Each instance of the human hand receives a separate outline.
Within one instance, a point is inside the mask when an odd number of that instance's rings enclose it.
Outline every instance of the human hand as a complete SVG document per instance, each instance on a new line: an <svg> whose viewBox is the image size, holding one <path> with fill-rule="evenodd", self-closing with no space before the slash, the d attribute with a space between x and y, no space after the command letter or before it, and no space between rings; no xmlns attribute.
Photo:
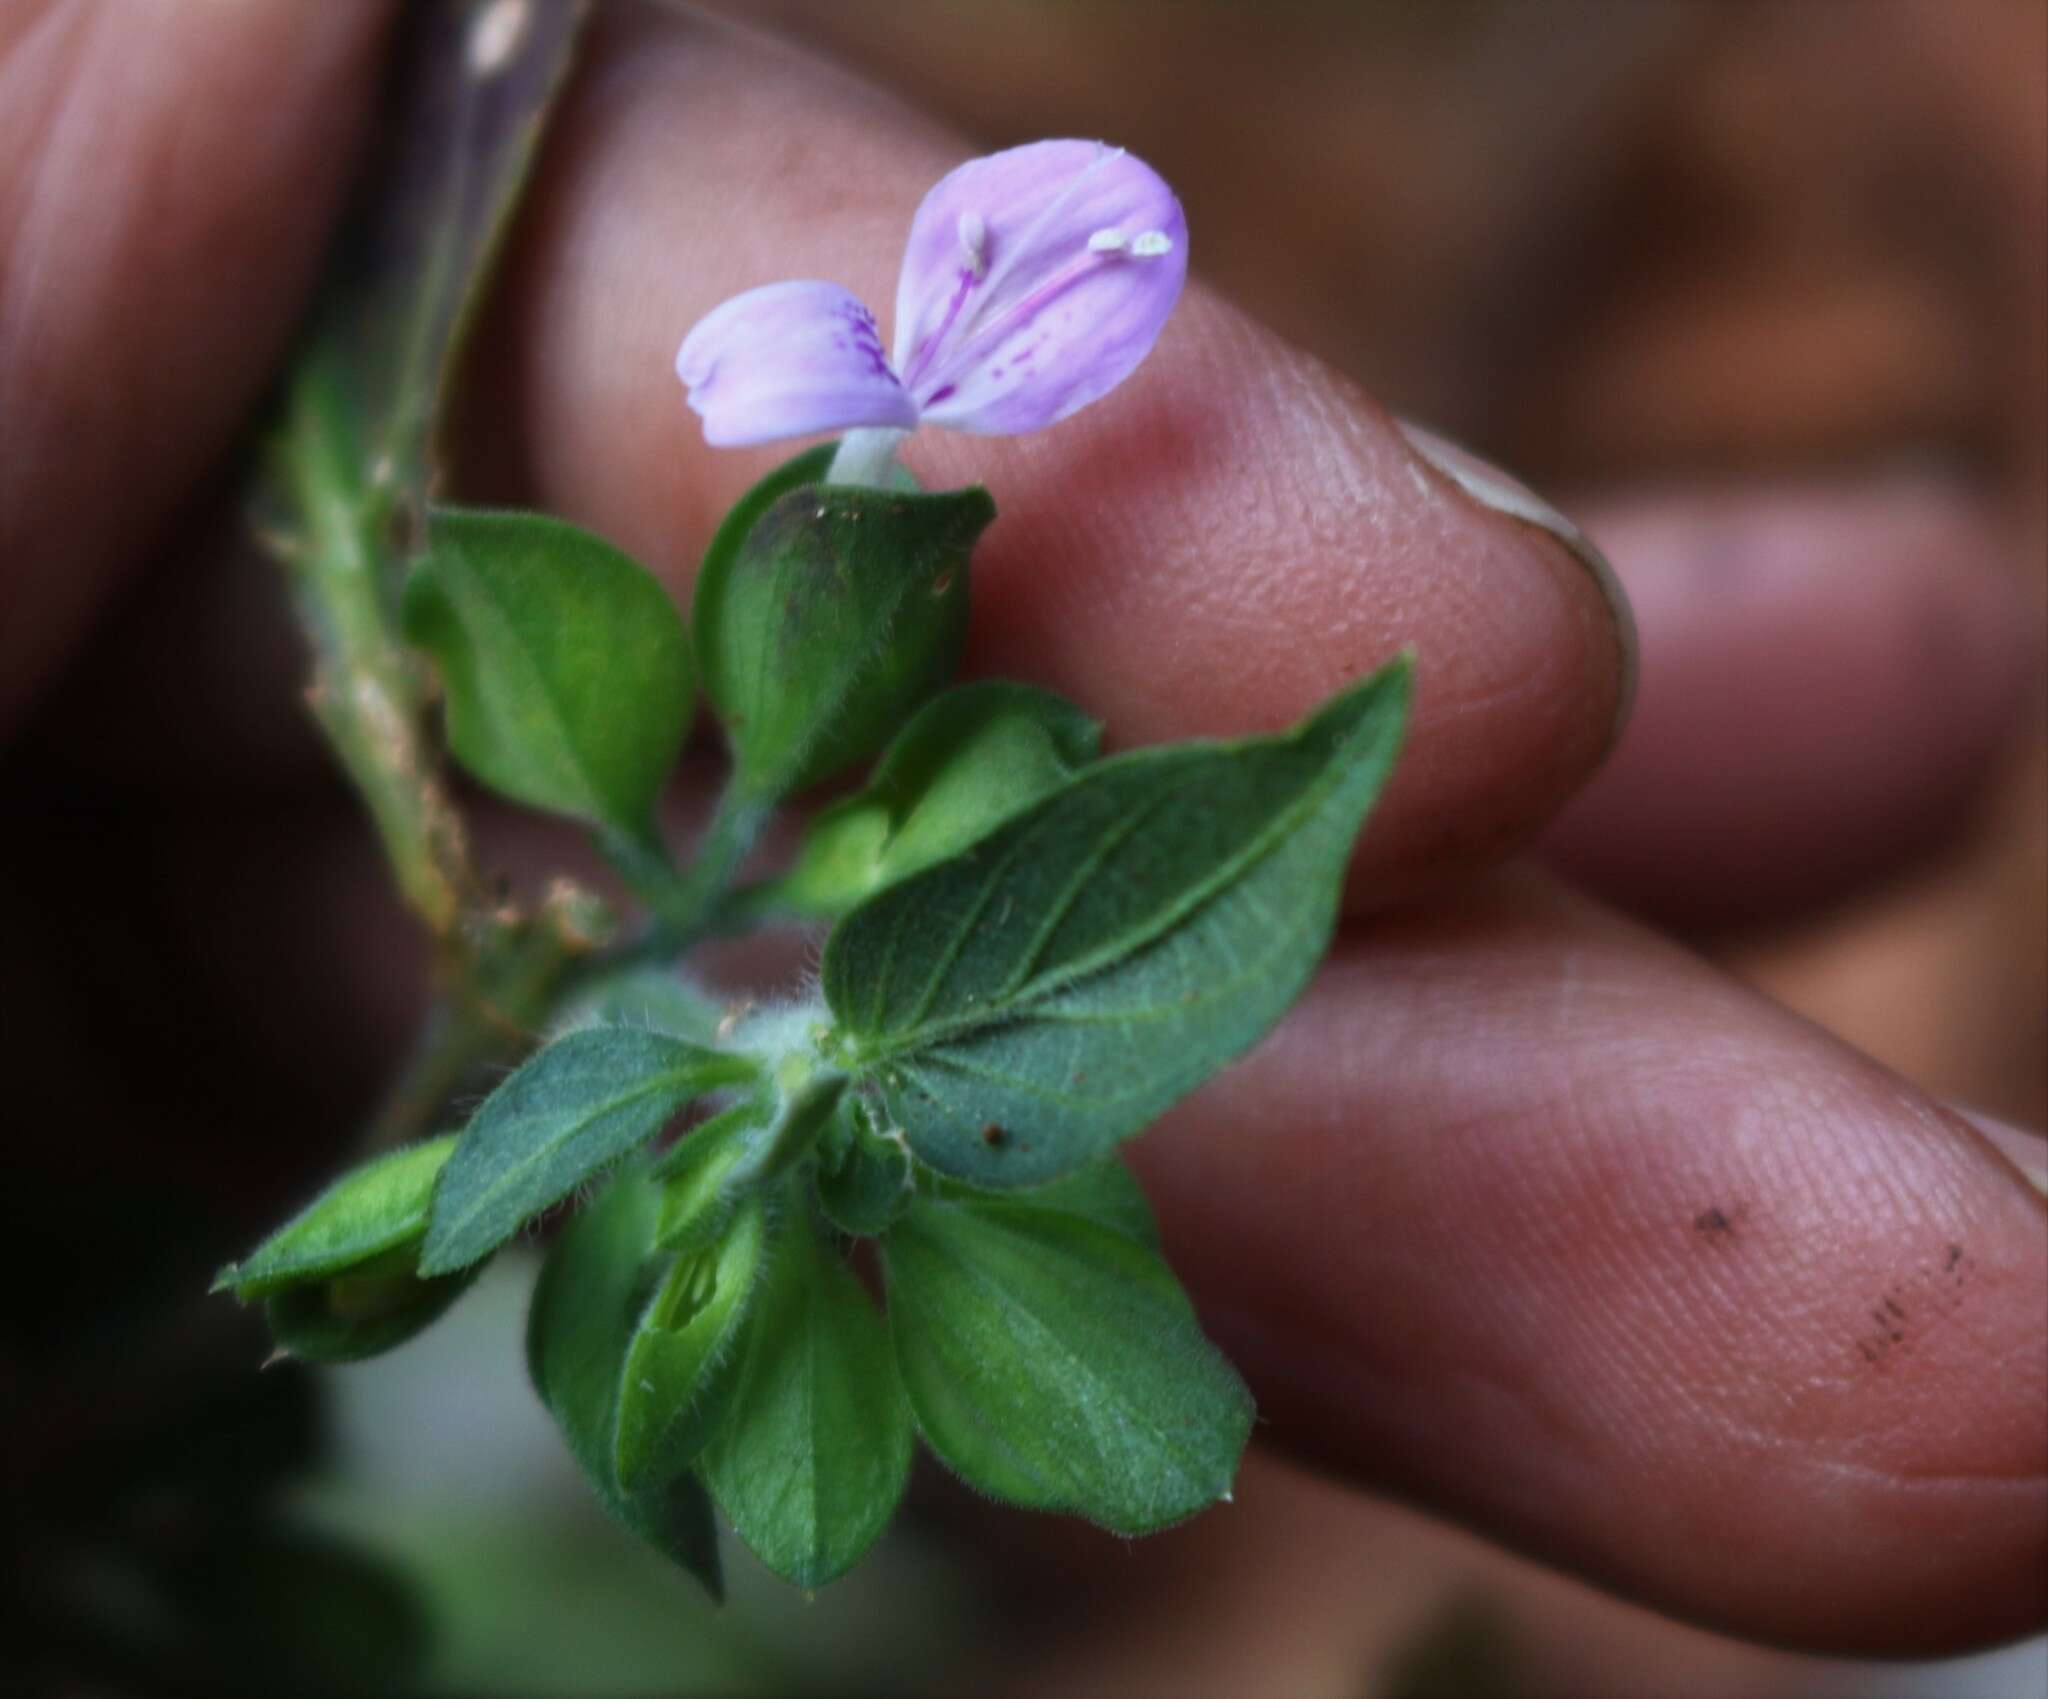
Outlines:
<svg viewBox="0 0 2048 1699"><path fill-rule="evenodd" d="M1276 1036L1135 1150L1178 1268L1259 1397L1270 1436L1366 1482L1409 1492L1670 1610L1753 1634L1849 1649L1934 1651L2029 1627L2043 1539L2044 1242L2041 1200L1962 1120L1683 955L1529 873L1483 871L1529 838L1598 765L1616 731L1630 658L1610 593L1554 536L1472 500L1355 389L1197 290L1120 403L1033 442L919 444L928 477L990 481L1005 507L978 565L974 670L1030 677L1077 696L1121 744L1278 725L1405 642L1422 658L1411 748L1353 868L1351 920L1317 988ZM475 370L476 478L600 528L682 584L709 525L760 466L704 450L678 404L667 360L678 331L729 292L804 264L884 296L904 207L960 149L870 93L717 32L649 15L607 28L563 121ZM267 369L323 222L304 180L333 166L335 127L361 111L367 21L313 20L274 4L178 40L186 81L157 86L144 39L86 38L72 76L121 68L161 94L156 123L190 124L191 75L306 79L273 150L195 140L190 218L141 192L86 229L36 208L79 204L80 155L47 145L12 197L44 297L9 307L0 379L58 419L104 404L107 418L189 422L158 440L98 442L9 420L9 464L62 473L9 480L9 683L54 670L75 598L140 556L143 519L186 496ZM1925 764L1881 776L1901 794L1981 737L2006 700L1927 684L1911 707ZM2001 605L1973 579L1936 589L1908 562L1878 586L1886 596L1944 595L1973 640L1939 661L1958 684L1983 675ZM391 978L389 932L334 920L338 1009ZM223 307L214 231L264 228L263 277ZM84 160L126 186L163 138L136 118ZM166 242L145 301L99 243L113 229ZM264 837L302 903L331 856ZM195 738L219 772L234 722L287 711L260 696ZM1715 632L1732 658L1771 632ZM24 27L6 61L50 46ZM361 893L318 905L354 917Z"/></svg>

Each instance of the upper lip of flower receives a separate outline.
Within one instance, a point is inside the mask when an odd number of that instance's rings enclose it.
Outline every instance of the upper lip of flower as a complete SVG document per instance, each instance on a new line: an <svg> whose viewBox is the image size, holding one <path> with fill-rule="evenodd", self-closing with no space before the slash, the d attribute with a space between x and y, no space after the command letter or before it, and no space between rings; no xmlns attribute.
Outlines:
<svg viewBox="0 0 2048 1699"><path fill-rule="evenodd" d="M898 286L894 362L885 357L873 315L844 288L818 280L764 285L720 304L691 330L677 354L677 370L713 444L737 445L858 427L908 430L922 421L987 434L1010 434L1048 426L1108 392L1144 359L1177 300L1187 269L1185 221L1176 198L1154 171L1126 151L1082 141L1047 141L969 161L933 186L914 217Z"/></svg>

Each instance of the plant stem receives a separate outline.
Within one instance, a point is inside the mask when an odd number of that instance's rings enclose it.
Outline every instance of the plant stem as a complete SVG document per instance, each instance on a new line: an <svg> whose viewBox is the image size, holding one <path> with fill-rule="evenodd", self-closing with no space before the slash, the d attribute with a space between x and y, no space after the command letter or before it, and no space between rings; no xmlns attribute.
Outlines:
<svg viewBox="0 0 2048 1699"><path fill-rule="evenodd" d="M687 868L678 870L655 838L647 842L607 833L600 844L615 868L651 911L655 925L634 954L654 958L673 957L715 929L738 867L756 842L773 809L773 803L738 785L729 782L697 844L695 856Z"/></svg>
<svg viewBox="0 0 2048 1699"><path fill-rule="evenodd" d="M437 938L451 939L479 891L463 827L421 729L419 687L410 660L394 633L387 586L392 578L383 541L394 515L391 494L363 478L360 439L337 373L317 352L305 361L292 388L282 431L271 452L279 484L294 510L295 531L275 546L290 578L301 625L315 654L308 704L370 813L402 895Z"/></svg>
<svg viewBox="0 0 2048 1699"><path fill-rule="evenodd" d="M364 1137L369 1149L387 1148L429 1132L449 1096L479 1064L528 1048L569 968L594 947L605 923L589 896L563 883L536 915L491 898L473 863L464 823L446 787L437 751L426 734L420 678L397 632L393 603L400 559L393 535L398 503L394 487L364 473L360 432L333 362L316 351L300 367L271 456L277 489L290 510L268 539L289 576L299 623L314 654L308 704L369 812L401 895L435 938L440 989L419 1049Z"/></svg>

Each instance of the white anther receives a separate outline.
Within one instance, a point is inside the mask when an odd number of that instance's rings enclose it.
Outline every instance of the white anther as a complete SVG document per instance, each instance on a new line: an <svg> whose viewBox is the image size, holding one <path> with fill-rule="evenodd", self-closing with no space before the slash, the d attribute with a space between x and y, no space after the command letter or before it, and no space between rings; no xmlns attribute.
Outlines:
<svg viewBox="0 0 2048 1699"><path fill-rule="evenodd" d="M1089 237L1087 245L1090 251L1098 253L1110 253L1122 251L1126 247L1127 239L1123 231L1113 228L1105 228L1096 231Z"/></svg>
<svg viewBox="0 0 2048 1699"><path fill-rule="evenodd" d="M1157 257L1170 252L1174 245L1172 238L1162 231L1150 230L1140 234L1131 241L1129 250L1133 256L1143 258Z"/></svg>
<svg viewBox="0 0 2048 1699"><path fill-rule="evenodd" d="M960 215L956 227L958 240L974 276L978 279L986 275L987 224L981 214L970 211Z"/></svg>

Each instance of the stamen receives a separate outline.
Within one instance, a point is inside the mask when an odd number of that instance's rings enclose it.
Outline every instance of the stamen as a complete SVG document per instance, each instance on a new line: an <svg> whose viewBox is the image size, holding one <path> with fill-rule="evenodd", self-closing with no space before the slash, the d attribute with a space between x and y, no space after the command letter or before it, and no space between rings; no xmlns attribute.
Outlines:
<svg viewBox="0 0 2048 1699"><path fill-rule="evenodd" d="M1172 238L1161 230L1151 230L1140 234L1130 242L1129 251L1134 257L1145 258L1157 257L1170 252L1174 245Z"/></svg>
<svg viewBox="0 0 2048 1699"><path fill-rule="evenodd" d="M985 278L987 271L986 257L987 227L985 219L978 213L970 211L960 215L956 228L959 242L971 270L976 279Z"/></svg>
<svg viewBox="0 0 2048 1699"><path fill-rule="evenodd" d="M1120 252L1125 248L1128 240L1124 232L1115 228L1106 228L1095 231L1088 239L1087 246L1090 251L1100 253Z"/></svg>

